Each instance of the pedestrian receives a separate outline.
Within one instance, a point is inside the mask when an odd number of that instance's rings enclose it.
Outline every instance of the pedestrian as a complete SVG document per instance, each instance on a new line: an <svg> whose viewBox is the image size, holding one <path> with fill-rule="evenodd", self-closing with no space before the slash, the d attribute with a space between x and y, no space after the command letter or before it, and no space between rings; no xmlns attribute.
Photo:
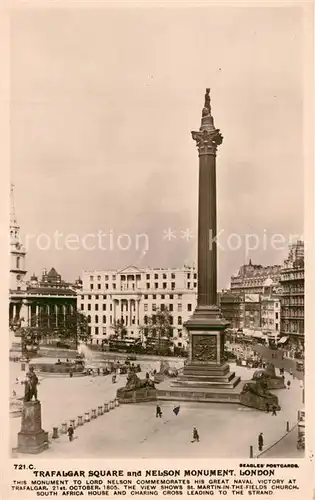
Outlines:
<svg viewBox="0 0 315 500"><path fill-rule="evenodd" d="M260 452L262 451L264 442L263 439L263 433L261 432L258 437L258 447Z"/></svg>
<svg viewBox="0 0 315 500"><path fill-rule="evenodd" d="M291 383L289 379L287 382L287 388L290 389L290 388Z"/></svg>
<svg viewBox="0 0 315 500"><path fill-rule="evenodd" d="M274 404L272 407L272 416L277 416L277 406Z"/></svg>
<svg viewBox="0 0 315 500"><path fill-rule="evenodd" d="M193 443L194 442L199 442L199 435L197 430L195 426L193 429L193 438L191 442Z"/></svg>
<svg viewBox="0 0 315 500"><path fill-rule="evenodd" d="M160 417L158 418L161 418L162 417L162 413L161 409L159 405L157 405L156 408L156 418Z"/></svg>
<svg viewBox="0 0 315 500"><path fill-rule="evenodd" d="M293 375L292 368L291 368L289 372L291 376Z"/></svg>
<svg viewBox="0 0 315 500"><path fill-rule="evenodd" d="M180 410L180 406L176 406L178 407L174 407L173 412L176 416L178 415Z"/></svg>
<svg viewBox="0 0 315 500"><path fill-rule="evenodd" d="M69 441L71 442L73 439L74 430L71 424L70 425L68 429L68 433Z"/></svg>
<svg viewBox="0 0 315 500"><path fill-rule="evenodd" d="M269 403L266 403L266 413L269 413L270 410Z"/></svg>
<svg viewBox="0 0 315 500"><path fill-rule="evenodd" d="M70 378L74 377L73 376L73 373L71 369L70 368L69 373Z"/></svg>

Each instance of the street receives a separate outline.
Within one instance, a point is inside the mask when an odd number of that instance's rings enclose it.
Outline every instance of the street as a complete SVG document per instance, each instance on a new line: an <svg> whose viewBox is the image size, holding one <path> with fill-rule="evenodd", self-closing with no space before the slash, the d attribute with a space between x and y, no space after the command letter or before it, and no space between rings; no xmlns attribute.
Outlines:
<svg viewBox="0 0 315 500"><path fill-rule="evenodd" d="M297 379L302 380L304 379L304 373L296 370L296 360L286 358L282 359L284 352L283 350L277 349L273 350L267 347L263 346L259 344L256 344L252 346L254 350L256 350L265 360L273 363L276 367L285 369L285 371L289 372L291 368L293 374Z"/></svg>

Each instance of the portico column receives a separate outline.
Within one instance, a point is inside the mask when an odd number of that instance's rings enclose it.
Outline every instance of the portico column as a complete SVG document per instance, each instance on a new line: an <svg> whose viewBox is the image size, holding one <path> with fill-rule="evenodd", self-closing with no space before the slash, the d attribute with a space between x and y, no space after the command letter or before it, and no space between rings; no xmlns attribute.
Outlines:
<svg viewBox="0 0 315 500"><path fill-rule="evenodd" d="M130 299L129 302L129 323L131 327L132 325L132 299Z"/></svg>

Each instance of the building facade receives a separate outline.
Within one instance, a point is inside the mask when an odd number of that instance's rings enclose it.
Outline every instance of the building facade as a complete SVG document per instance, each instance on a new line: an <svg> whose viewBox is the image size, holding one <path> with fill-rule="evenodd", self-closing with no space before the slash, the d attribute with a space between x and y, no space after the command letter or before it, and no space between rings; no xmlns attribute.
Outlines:
<svg viewBox="0 0 315 500"><path fill-rule="evenodd" d="M118 320L122 322L127 331L128 337L139 338L148 318L153 315L155 311L165 308L169 310L173 318L173 343L178 347L186 347L188 339L183 327L186 320L192 315L196 305L197 295L197 274L194 268L186 267L178 269L167 269L155 268L140 269L133 266L120 270L85 271L82 275L82 287L78 292L78 310L86 314L88 318L93 344L101 344L113 334L113 327Z"/></svg>
<svg viewBox="0 0 315 500"><path fill-rule="evenodd" d="M274 293L273 288L273 284L271 279L268 279L265 281L263 293L261 296L261 326L263 330L268 336L269 342L273 342L276 346L280 337L280 324L281 296Z"/></svg>
<svg viewBox="0 0 315 500"><path fill-rule="evenodd" d="M220 306L222 314L225 320L227 320L229 324L229 328L237 330L244 328L244 294L234 294L228 291L227 291L220 294Z"/></svg>
<svg viewBox="0 0 315 500"><path fill-rule="evenodd" d="M11 205L10 228L10 278L9 301L9 328L14 331L20 326L29 327L47 326L57 330L64 322L67 315L75 313L76 309L77 295L75 287L70 284L63 281L61 277L53 267L48 273L45 269L40 280L34 274L27 282L26 256L26 252L21 242L20 227L17 221L15 210L13 187L11 185Z"/></svg>
<svg viewBox="0 0 315 500"><path fill-rule="evenodd" d="M281 324L280 331L283 336L288 337L290 347L298 349L303 348L304 344L304 280L304 244L301 240L291 245L288 258L285 262L281 270L281 274L280 283L282 288L281 305Z"/></svg>
<svg viewBox="0 0 315 500"><path fill-rule="evenodd" d="M230 287L232 293L259 294L263 293L264 284L267 277L273 281L274 292L278 288L280 276L281 266L279 265L269 266L265 266L252 264L251 258L248 264L241 266L237 274L231 277L231 283Z"/></svg>

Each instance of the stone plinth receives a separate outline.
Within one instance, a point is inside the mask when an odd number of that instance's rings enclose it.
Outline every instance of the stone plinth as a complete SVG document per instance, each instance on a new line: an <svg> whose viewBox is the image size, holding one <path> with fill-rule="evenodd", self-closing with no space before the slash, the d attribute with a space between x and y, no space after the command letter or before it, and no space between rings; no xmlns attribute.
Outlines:
<svg viewBox="0 0 315 500"><path fill-rule="evenodd" d="M225 359L224 344L225 344L224 333L227 324L221 315L219 309L215 306L198 306L193 316L185 325L189 333L190 340L188 361L184 368L182 373L175 379L169 382L159 384L158 399L162 399L167 400L172 399L180 401L195 401L230 402L239 403L239 397L241 390L238 386L241 378L230 371L230 368Z"/></svg>
<svg viewBox="0 0 315 500"><path fill-rule="evenodd" d="M17 452L24 453L37 454L48 448L48 432L46 432L42 429L41 416L41 406L39 401L32 401L28 402L24 402L22 413L21 431L18 434L18 443Z"/></svg>
<svg viewBox="0 0 315 500"><path fill-rule="evenodd" d="M123 390L124 388L117 390L117 397L119 404L138 403L148 402L152 401L156 401L157 397L157 390L154 388L143 388L132 390Z"/></svg>

